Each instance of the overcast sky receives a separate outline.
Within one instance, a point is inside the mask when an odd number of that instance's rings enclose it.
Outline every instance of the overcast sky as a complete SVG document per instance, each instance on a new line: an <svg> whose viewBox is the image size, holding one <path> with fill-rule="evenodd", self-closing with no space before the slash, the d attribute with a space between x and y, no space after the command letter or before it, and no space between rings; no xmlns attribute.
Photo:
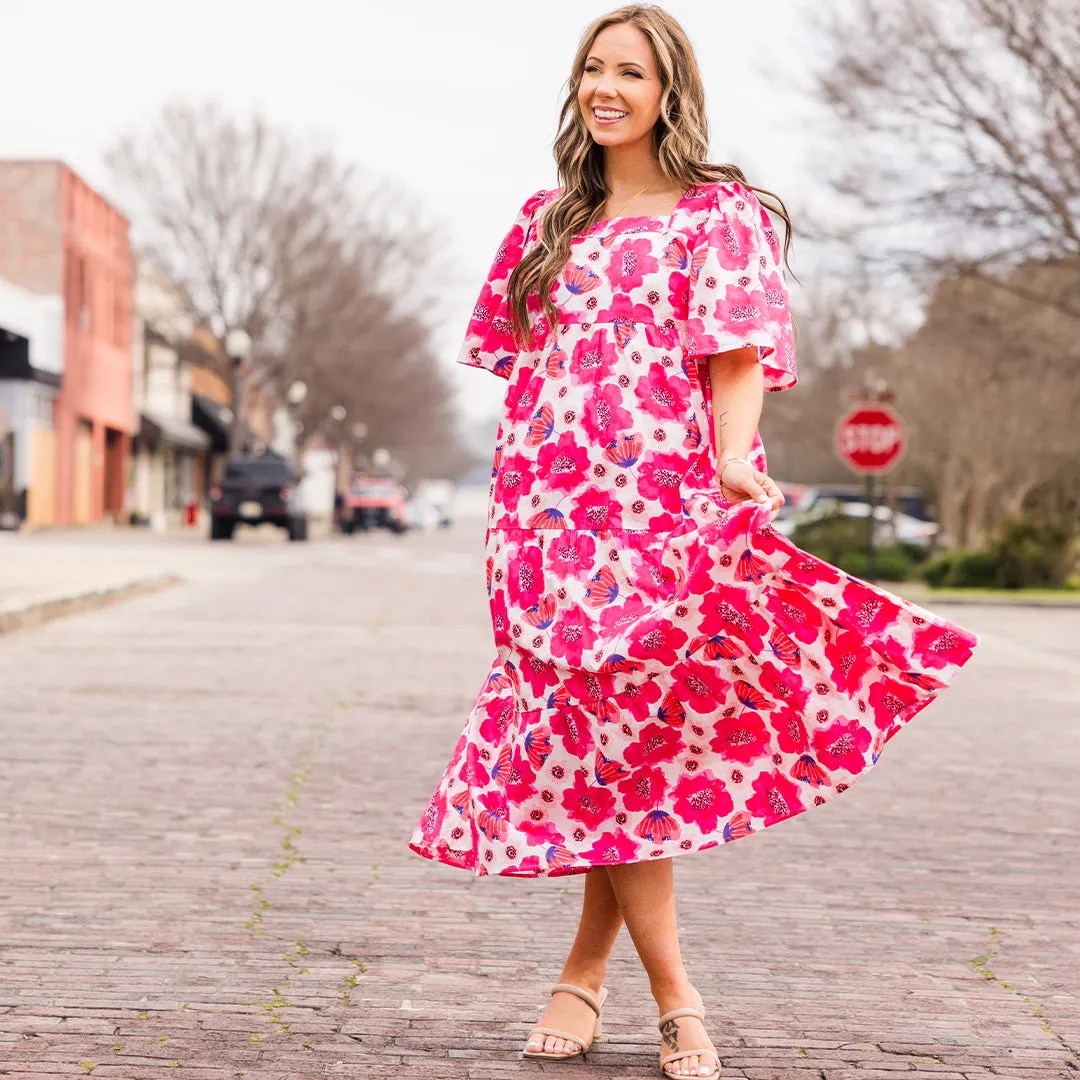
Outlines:
<svg viewBox="0 0 1080 1080"><path fill-rule="evenodd" d="M121 0L0 0L0 35L5 51L0 68L0 157L62 158L108 195L112 185L102 157L120 136L149 123L168 99L217 100L239 117L258 109L268 119L330 139L344 158L394 182L453 245L460 274L448 287L438 351L449 363L498 241L528 194L556 183L550 149L564 82L580 32L591 19L616 5L588 0L547 0L542 4L504 0ZM808 71L806 0L672 0L666 6L685 25L698 54L708 94L713 159L739 162L754 183L778 190L793 207L812 199L813 138L806 122L810 106L798 89ZM478 418L498 408L504 384L482 371L454 369L464 407Z"/></svg>

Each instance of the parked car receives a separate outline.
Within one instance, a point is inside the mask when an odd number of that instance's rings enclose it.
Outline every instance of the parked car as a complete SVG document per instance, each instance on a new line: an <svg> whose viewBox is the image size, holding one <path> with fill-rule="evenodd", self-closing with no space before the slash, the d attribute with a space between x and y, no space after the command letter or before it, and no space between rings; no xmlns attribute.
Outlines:
<svg viewBox="0 0 1080 1080"><path fill-rule="evenodd" d="M339 527L343 533L350 534L357 530L364 531L376 528L386 528L399 534L409 528L406 511L407 493L400 483L391 477L374 477L356 474L353 478L338 507Z"/></svg>
<svg viewBox="0 0 1080 1080"><path fill-rule="evenodd" d="M290 541L302 541L308 538L307 516L297 495L297 480L288 462L274 453L256 457L235 457L226 462L222 482L211 489L211 540L230 540L237 524L255 525L270 523L286 530Z"/></svg>

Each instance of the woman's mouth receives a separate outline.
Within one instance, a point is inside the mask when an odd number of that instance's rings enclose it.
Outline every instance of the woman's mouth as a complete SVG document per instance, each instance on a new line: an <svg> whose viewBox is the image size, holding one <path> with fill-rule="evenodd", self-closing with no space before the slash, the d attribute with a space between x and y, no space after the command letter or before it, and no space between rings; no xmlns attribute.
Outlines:
<svg viewBox="0 0 1080 1080"><path fill-rule="evenodd" d="M617 123L627 116L628 112L620 110L608 108L600 108L594 107L592 110L595 122L601 125L607 125Z"/></svg>

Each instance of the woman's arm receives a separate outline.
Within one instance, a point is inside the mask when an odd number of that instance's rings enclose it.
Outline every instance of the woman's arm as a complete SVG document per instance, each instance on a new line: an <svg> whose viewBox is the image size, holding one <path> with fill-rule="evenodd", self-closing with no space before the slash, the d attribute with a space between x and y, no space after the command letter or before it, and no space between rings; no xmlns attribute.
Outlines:
<svg viewBox="0 0 1080 1080"><path fill-rule="evenodd" d="M732 502L749 498L763 504L770 504L775 513L785 500L773 481L744 462L736 461L725 464L725 459L736 458L745 459L751 451L761 412L764 394L764 377L757 346L711 355L708 359L712 405L714 447L718 464L718 480L724 492L739 495Z"/></svg>

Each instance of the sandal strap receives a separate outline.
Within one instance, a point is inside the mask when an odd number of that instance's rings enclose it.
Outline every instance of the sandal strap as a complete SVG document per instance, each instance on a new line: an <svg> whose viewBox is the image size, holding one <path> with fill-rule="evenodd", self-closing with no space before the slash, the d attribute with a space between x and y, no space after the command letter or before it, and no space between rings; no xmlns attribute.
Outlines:
<svg viewBox="0 0 1080 1080"><path fill-rule="evenodd" d="M599 998L581 988L571 984L564 984L560 983L553 986L551 990L552 995L560 992L572 994L588 1004L595 1014L599 1017L604 1001L607 996L607 988L601 988ZM581 1041L575 1036L573 1041Z"/></svg>
<svg viewBox="0 0 1080 1080"><path fill-rule="evenodd" d="M704 1023L704 1012L698 1009L689 1007L673 1009L659 1018L658 1026L662 1029L669 1021L686 1017L692 1017Z"/></svg>
<svg viewBox="0 0 1080 1080"><path fill-rule="evenodd" d="M660 1066L662 1070L669 1064L678 1061L684 1060L694 1056L703 1056L710 1055L715 1059L718 1073L720 1068L720 1060L719 1055L715 1047L711 1043L706 1047L695 1049L689 1049L677 1052L664 1056L660 1060Z"/></svg>

